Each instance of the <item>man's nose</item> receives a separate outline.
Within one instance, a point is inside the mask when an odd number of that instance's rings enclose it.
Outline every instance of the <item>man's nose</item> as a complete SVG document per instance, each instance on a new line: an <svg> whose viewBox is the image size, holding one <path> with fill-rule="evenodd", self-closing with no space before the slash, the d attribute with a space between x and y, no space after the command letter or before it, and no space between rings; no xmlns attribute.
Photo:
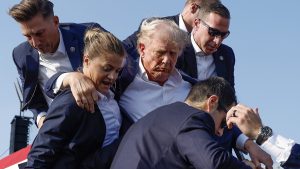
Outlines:
<svg viewBox="0 0 300 169"><path fill-rule="evenodd" d="M171 61L171 55L167 53L166 53L163 58L162 63L167 64L169 64Z"/></svg>
<svg viewBox="0 0 300 169"><path fill-rule="evenodd" d="M114 71L113 71L111 72L110 72L108 76L109 78L110 79L114 81L114 79L115 81L118 76L118 73Z"/></svg>
<svg viewBox="0 0 300 169"><path fill-rule="evenodd" d="M217 47L218 46L222 43L223 39L221 36L215 36L213 41L214 41L216 45L217 43Z"/></svg>
<svg viewBox="0 0 300 169"><path fill-rule="evenodd" d="M36 37L32 37L31 40L33 47L38 47L40 44L40 40Z"/></svg>

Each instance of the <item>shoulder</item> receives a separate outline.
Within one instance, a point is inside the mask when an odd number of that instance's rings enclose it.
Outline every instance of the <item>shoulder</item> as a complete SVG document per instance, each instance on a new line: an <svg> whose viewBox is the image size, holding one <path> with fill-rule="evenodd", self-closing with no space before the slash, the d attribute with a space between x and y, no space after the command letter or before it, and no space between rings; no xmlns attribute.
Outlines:
<svg viewBox="0 0 300 169"><path fill-rule="evenodd" d="M14 48L12 54L14 61L19 63L24 62L25 62L26 58L27 57L23 57L27 55L31 55L34 53L32 52L37 52L27 41L25 42L24 42L20 44Z"/></svg>
<svg viewBox="0 0 300 169"><path fill-rule="evenodd" d="M85 23L60 23L60 28L62 29L71 31L84 33L86 29L96 27L102 29L103 31L107 31L104 28L97 23L92 22L89 22Z"/></svg>
<svg viewBox="0 0 300 169"><path fill-rule="evenodd" d="M179 23L179 14L178 14L176 15L175 15L163 17L163 19L167 19L172 20L177 24Z"/></svg>
<svg viewBox="0 0 300 169"><path fill-rule="evenodd" d="M52 110L54 110L58 108L61 108L67 112L76 110L79 111L85 111L79 107L76 102L75 99L72 94L71 90L68 89L61 92L56 96L51 104L50 108L49 106L49 111Z"/></svg>
<svg viewBox="0 0 300 169"><path fill-rule="evenodd" d="M15 47L13 51L15 52L13 53L23 52L21 53L27 52L33 50L32 46L26 41L19 44L19 45Z"/></svg>
<svg viewBox="0 0 300 169"><path fill-rule="evenodd" d="M233 55L234 55L233 49L229 46L224 44L221 44L218 50L219 52L226 53Z"/></svg>
<svg viewBox="0 0 300 169"><path fill-rule="evenodd" d="M199 129L204 130L209 133L213 133L214 131L214 126L215 126L213 118L207 113L199 110L197 112L195 111L191 112L189 117L187 118L183 124L181 129L183 130L187 130L192 129L190 130Z"/></svg>

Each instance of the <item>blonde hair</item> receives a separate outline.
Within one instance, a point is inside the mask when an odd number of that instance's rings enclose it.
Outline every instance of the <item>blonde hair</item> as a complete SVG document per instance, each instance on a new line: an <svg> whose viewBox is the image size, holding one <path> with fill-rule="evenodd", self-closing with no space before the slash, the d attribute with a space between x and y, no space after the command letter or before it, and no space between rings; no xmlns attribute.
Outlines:
<svg viewBox="0 0 300 169"><path fill-rule="evenodd" d="M116 54L116 55L124 57L125 55L125 51L123 47L122 42L112 34L104 31L99 28L91 28L86 31L84 38L84 46L85 44L84 51L84 55L88 56L91 60L95 57L101 56L109 54Z"/></svg>
<svg viewBox="0 0 300 169"><path fill-rule="evenodd" d="M137 36L137 44L148 42L151 42L153 36L158 33L162 31L164 31L164 33L168 34L170 39L169 40L174 42L179 49L179 51L182 51L185 46L186 45L188 40L188 36L187 33L182 30L178 27L175 22L167 19L158 18L156 17L152 17L154 18L149 18L143 21L141 26L140 31Z"/></svg>

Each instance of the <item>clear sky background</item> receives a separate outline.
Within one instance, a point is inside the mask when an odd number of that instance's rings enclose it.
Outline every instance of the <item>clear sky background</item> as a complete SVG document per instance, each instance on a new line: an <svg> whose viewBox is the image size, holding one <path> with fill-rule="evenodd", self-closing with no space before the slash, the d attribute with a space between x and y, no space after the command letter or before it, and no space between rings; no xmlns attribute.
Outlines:
<svg viewBox="0 0 300 169"><path fill-rule="evenodd" d="M300 56L297 48L300 48L300 12L299 8L300 4L300 0L290 0L286 1L272 0L251 0L246 1L230 0L223 0L223 3L228 7L231 12L230 36L222 42L233 48L236 57L235 74L235 80L238 99L240 102L252 107L258 107L265 125L269 125L276 132L300 142L300 134L299 129L300 125L300 102L299 98L300 94L300 80L299 76L300 70ZM178 14L183 8L185 1L167 0L153 0L149 1L139 0L114 0L110 1L88 0L83 1L63 0L53 0L55 13L60 18L60 22L97 22L122 40L135 31L143 18L154 16L166 16ZM16 0L5 0L0 2L0 46L1 51L0 60L0 75L1 79L0 86L0 106L1 110L0 125L0 159L8 154L10 135L10 123L14 116L19 114L19 104L13 83L17 80L18 76L11 54L14 47L26 39L21 34L19 26L7 13L9 8L20 1ZM30 140L32 141L37 131L34 125L31 128L31 133ZM25 116L32 116L32 112L26 111Z"/></svg>

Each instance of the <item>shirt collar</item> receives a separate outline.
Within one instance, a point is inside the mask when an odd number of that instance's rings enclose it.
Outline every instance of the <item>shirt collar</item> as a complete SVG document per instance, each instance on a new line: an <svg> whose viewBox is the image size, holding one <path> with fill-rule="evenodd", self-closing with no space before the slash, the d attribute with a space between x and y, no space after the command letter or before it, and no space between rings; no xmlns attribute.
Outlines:
<svg viewBox="0 0 300 169"><path fill-rule="evenodd" d="M61 52L64 56L66 53L65 46L63 41L63 37L61 32L59 28L60 40L58 48L56 52Z"/></svg>
<svg viewBox="0 0 300 169"><path fill-rule="evenodd" d="M184 31L187 32L188 32L185 24L183 20L183 17L180 13L179 16L179 28Z"/></svg>
<svg viewBox="0 0 300 169"><path fill-rule="evenodd" d="M197 56L205 56L205 54L204 53L196 43L194 39L194 35L192 33L191 36L191 41L194 51Z"/></svg>
<svg viewBox="0 0 300 169"><path fill-rule="evenodd" d="M39 51L38 50L39 55L44 56L49 56L47 55L51 56L52 54L52 56L58 53L60 53L64 55L66 55L65 44L64 46L62 34L60 30L61 29L57 29L59 30L59 45L56 51L55 52L50 54L51 53L48 53L44 54Z"/></svg>
<svg viewBox="0 0 300 169"><path fill-rule="evenodd" d="M101 98L97 101L100 103L107 102L112 99L114 98L114 94L110 89L106 95L105 93L105 95L101 93L98 91L97 90L98 96Z"/></svg>

